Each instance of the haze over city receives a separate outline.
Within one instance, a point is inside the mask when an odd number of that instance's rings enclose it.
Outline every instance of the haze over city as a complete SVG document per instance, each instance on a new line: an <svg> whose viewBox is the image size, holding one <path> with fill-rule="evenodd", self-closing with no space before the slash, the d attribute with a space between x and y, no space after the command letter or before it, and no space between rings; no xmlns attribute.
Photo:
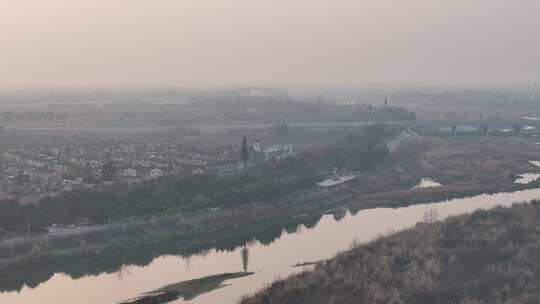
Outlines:
<svg viewBox="0 0 540 304"><path fill-rule="evenodd" d="M112 0L108 1L74 0L31 1L27 0L1 0L0 5L0 87L64 86L179 86L183 87L248 85L313 86L353 86L373 84L502 84L531 83L540 78L540 29L538 18L540 4L537 0L492 1L470 0L426 0L404 1L376 0L344 0L337 2L318 0L179 0Z"/></svg>
<svg viewBox="0 0 540 304"><path fill-rule="evenodd" d="M353 303L376 304L538 304L540 297L540 21L540 0L0 0L0 304L346 304Z"/></svg>

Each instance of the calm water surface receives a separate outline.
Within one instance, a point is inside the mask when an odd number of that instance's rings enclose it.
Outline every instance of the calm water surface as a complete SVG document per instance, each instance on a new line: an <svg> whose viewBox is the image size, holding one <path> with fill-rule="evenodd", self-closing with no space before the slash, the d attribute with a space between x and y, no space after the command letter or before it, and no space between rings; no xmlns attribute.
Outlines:
<svg viewBox="0 0 540 304"><path fill-rule="evenodd" d="M297 233L283 233L281 237L269 245L262 245L257 242L248 245L249 255L248 264L244 265L241 254L241 248L228 252L211 250L206 253L185 258L174 256L162 256L155 259L147 266L126 266L116 273L85 277L78 279L73 279L63 273L57 273L50 279L35 288L24 287L20 292L12 292L0 293L0 304L114 304L171 283L219 273L242 271L245 267L255 275L227 282L228 286L203 295L189 302L179 300L173 303L213 304L217 303L234 304L244 295L250 294L279 278L283 278L301 270L290 265L328 258L349 247L353 239L366 242L384 233L410 227L419 222L427 211L436 209L440 219L453 215L470 212L481 208L486 209L499 205L508 206L515 202L520 202L540 198L540 188L522 191L485 195L430 204L418 205L396 209L386 208L363 210L353 216L349 214L337 222L332 215L324 216L314 228L308 229L302 226Z"/></svg>

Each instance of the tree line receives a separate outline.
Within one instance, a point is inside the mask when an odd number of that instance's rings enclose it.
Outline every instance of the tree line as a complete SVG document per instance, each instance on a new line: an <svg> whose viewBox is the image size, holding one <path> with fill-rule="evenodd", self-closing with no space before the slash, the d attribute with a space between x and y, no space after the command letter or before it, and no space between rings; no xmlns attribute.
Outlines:
<svg viewBox="0 0 540 304"><path fill-rule="evenodd" d="M121 184L105 191L86 189L75 190L55 197L45 197L37 203L22 206L13 200L0 202L0 229L9 231L24 229L29 223L35 230L54 224L70 224L81 218L87 219L92 223L103 223L129 217L175 212L185 212L209 208L227 208L257 201L270 202L274 199L293 192L310 188L324 177L324 173L338 167L354 171L371 169L386 158L388 154L384 145L385 140L396 132L382 125L377 125L359 130L357 133L331 145L303 153L295 157L266 162L253 168L248 169L237 175L225 177L209 175L180 176L166 177L134 185Z"/></svg>

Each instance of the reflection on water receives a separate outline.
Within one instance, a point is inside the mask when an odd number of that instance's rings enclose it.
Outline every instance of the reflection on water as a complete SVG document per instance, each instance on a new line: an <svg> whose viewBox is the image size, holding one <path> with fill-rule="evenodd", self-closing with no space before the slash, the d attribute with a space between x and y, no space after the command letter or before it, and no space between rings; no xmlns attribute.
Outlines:
<svg viewBox="0 0 540 304"><path fill-rule="evenodd" d="M243 267L243 271L246 272L248 271L249 253L249 249L248 249L245 244L241 251Z"/></svg>
<svg viewBox="0 0 540 304"><path fill-rule="evenodd" d="M65 304L78 303L82 304L107 303L113 304L171 283L197 278L219 273L247 270L254 271L255 275L228 282L228 286L203 295L188 302L193 304L235 303L243 295L252 293L280 277L285 277L303 269L289 266L308 261L314 261L330 258L341 250L349 248L351 241L365 242L389 231L395 231L412 226L420 220L426 220L426 214L436 214L436 218L442 220L448 216L471 211L481 208L487 208L540 198L540 189L534 189L507 193L484 195L432 204L418 205L395 209L384 208L363 210L354 215L347 213L337 221L333 215L307 219L278 227L256 227L248 233L220 236L220 241L211 242L216 249L204 250L202 254L178 255L185 249L166 248L155 248L143 253L139 260L128 258L121 253L116 257L111 257L108 272L97 275L84 275L104 271L103 263L79 263L75 266L66 267L67 272L78 275L76 279L64 274L56 273L46 282L34 288L23 287L19 292L7 292L0 294L0 303L21 304ZM122 260L135 265L125 268L120 268ZM287 231L298 232L294 233L284 233L282 227L287 227ZM99 271L93 267L101 267ZM180 248L182 244L175 244Z"/></svg>

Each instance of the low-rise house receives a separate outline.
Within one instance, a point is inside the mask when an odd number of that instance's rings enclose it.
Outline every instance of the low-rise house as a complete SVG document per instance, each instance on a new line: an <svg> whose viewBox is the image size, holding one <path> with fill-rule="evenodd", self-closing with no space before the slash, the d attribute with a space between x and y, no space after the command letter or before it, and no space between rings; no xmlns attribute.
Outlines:
<svg viewBox="0 0 540 304"><path fill-rule="evenodd" d="M192 175L201 175L205 173L205 171L201 168L196 168L198 169L194 169L192 172Z"/></svg>
<svg viewBox="0 0 540 304"><path fill-rule="evenodd" d="M128 177L132 178L137 177L137 172L136 170L131 168L128 168L123 170L123 175L124 177Z"/></svg>
<svg viewBox="0 0 540 304"><path fill-rule="evenodd" d="M160 169L156 168L155 168L150 171L150 175L153 179L154 178L160 177L164 175L164 171Z"/></svg>
<svg viewBox="0 0 540 304"><path fill-rule="evenodd" d="M64 188L64 190L67 190L73 187L82 185L82 178L79 178L75 179L63 179L62 181L62 185Z"/></svg>

